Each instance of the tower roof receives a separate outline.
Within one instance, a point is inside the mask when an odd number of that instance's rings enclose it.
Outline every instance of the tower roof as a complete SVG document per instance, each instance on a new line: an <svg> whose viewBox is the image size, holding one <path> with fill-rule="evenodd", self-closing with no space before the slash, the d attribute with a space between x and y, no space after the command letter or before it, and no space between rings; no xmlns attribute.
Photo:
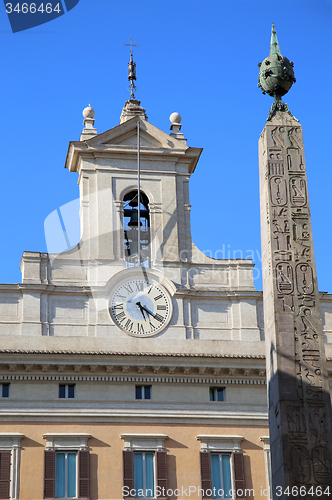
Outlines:
<svg viewBox="0 0 332 500"><path fill-rule="evenodd" d="M134 99L130 99L126 101L121 113L120 118L120 124L130 119L135 116L139 116L145 120L149 119L148 118L146 114L146 110L141 106L140 107L141 102L138 100Z"/></svg>

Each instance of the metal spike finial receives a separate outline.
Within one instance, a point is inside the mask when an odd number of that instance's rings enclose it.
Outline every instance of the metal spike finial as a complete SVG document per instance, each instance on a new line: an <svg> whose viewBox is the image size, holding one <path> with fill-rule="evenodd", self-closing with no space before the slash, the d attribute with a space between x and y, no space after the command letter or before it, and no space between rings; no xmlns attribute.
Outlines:
<svg viewBox="0 0 332 500"><path fill-rule="evenodd" d="M271 41L270 46L270 56L274 54L278 54L281 55L280 49L279 45L275 28L274 23L272 23Z"/></svg>
<svg viewBox="0 0 332 500"><path fill-rule="evenodd" d="M130 92L130 98L131 100L135 99L135 97L134 93L137 89L134 83L134 80L136 80L136 64L133 60L133 47L139 47L139 44L133 44L133 40L131 36L129 40L130 42L129 44L125 43L122 45L131 47L130 48L130 61L128 64L128 81L130 81L130 87L129 85L128 89Z"/></svg>
<svg viewBox="0 0 332 500"><path fill-rule="evenodd" d="M296 81L293 69L294 64L281 54L274 24L272 22L272 28L270 50L270 54L263 62L258 64L259 67L258 86L264 94L266 93L274 98L274 102L271 107L268 119L270 121L276 112L276 111L287 112L292 118L296 120L290 112L286 103L282 102L282 97L289 91L292 85Z"/></svg>

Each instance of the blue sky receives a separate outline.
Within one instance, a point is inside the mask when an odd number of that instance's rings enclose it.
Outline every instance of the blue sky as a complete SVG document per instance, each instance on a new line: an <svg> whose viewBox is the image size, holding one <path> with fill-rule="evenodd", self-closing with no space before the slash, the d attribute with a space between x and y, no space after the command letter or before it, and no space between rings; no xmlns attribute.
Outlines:
<svg viewBox="0 0 332 500"><path fill-rule="evenodd" d="M169 131L169 115L176 110L182 115L183 132L190 146L205 148L190 184L193 240L200 249L233 257L256 257L256 287L261 290L258 161L258 140L265 123L272 100L257 89L258 64L268 55L272 21L275 25L282 54L294 62L297 81L284 100L303 126L319 290L332 292L332 268L330 254L332 243L330 206L332 181L331 158L331 40L332 0L272 2L268 1L180 0L80 0L79 4L67 14L45 25L15 34L11 33L4 6L0 3L1 85L1 160L0 209L1 216L0 283L21 282L19 263L24 250L45 252L44 220L54 210L78 197L77 177L63 168L69 141L79 139L82 127L82 109L90 103L94 109L98 133L117 126L123 104L129 95L127 88L127 63L130 51L122 46L131 37L141 46L133 53L137 66L137 96L145 107L150 122L165 132Z"/></svg>

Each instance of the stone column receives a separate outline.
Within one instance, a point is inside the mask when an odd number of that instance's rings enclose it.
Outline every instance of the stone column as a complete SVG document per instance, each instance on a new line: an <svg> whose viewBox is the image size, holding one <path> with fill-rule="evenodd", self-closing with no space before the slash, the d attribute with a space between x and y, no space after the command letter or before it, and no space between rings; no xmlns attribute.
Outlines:
<svg viewBox="0 0 332 500"><path fill-rule="evenodd" d="M331 466L332 446L332 416L316 273L301 125L286 112L279 111L266 123L259 142L263 281L264 301L264 319L267 351L266 355L268 387L273 499L329 499L332 494Z"/></svg>
<svg viewBox="0 0 332 500"><path fill-rule="evenodd" d="M149 204L150 226L150 251L151 267L159 267L162 260L160 245L162 240L162 204L150 202Z"/></svg>

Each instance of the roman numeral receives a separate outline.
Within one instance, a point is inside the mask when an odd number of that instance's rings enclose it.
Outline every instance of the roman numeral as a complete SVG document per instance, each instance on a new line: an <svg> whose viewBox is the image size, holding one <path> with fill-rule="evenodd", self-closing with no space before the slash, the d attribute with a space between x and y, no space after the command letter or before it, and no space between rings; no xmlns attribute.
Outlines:
<svg viewBox="0 0 332 500"><path fill-rule="evenodd" d="M166 310L166 305L157 305L157 310Z"/></svg>
<svg viewBox="0 0 332 500"><path fill-rule="evenodd" d="M143 283L139 282L138 283L136 282L135 284L137 288L137 291L143 291L144 285Z"/></svg>
<svg viewBox="0 0 332 500"><path fill-rule="evenodd" d="M116 295L114 296L119 297L124 301L125 300L125 296L121 295L118 291Z"/></svg>
<svg viewBox="0 0 332 500"><path fill-rule="evenodd" d="M160 293L158 296L154 297L155 302L156 301L161 299L162 297L162 296Z"/></svg>
<svg viewBox="0 0 332 500"><path fill-rule="evenodd" d="M113 306L113 309L116 310L123 310L123 303L119 304L117 304Z"/></svg>
<svg viewBox="0 0 332 500"><path fill-rule="evenodd" d="M148 289L148 293L149 295L153 287L151 286L149 290ZM148 283L148 285L149 285L149 284Z"/></svg>
<svg viewBox="0 0 332 500"><path fill-rule="evenodd" d="M137 324L137 332L140 334L144 334L145 332L144 333L144 328L142 324L138 323Z"/></svg>
<svg viewBox="0 0 332 500"><path fill-rule="evenodd" d="M132 330L133 324L133 320L132 322L129 318L125 324L124 323L124 328L131 330Z"/></svg>
<svg viewBox="0 0 332 500"><path fill-rule="evenodd" d="M125 319L126 315L124 311L123 312L116 314L116 319L121 322L122 321Z"/></svg>
<svg viewBox="0 0 332 500"><path fill-rule="evenodd" d="M164 318L165 317L163 317L157 313L156 313L154 317L157 321L162 322L163 322Z"/></svg>
<svg viewBox="0 0 332 500"><path fill-rule="evenodd" d="M128 293L128 294L133 292L133 290L130 284L125 284L127 285L123 285L123 287Z"/></svg>

